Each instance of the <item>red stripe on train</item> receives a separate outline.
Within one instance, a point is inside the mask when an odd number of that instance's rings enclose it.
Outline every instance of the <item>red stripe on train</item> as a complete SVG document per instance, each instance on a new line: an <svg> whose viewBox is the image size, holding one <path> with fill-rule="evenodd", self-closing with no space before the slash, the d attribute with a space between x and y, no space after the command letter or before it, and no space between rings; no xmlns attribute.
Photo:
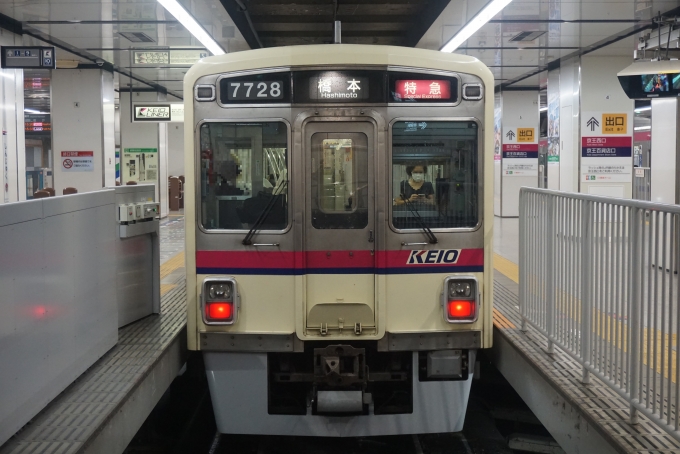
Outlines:
<svg viewBox="0 0 680 454"><path fill-rule="evenodd" d="M484 249L474 249L421 250L377 251L374 256L370 251L313 251L303 252L281 251L196 251L196 267L201 268L260 268L264 269L341 268L409 268L417 266L458 266L462 267L477 266L484 266Z"/></svg>

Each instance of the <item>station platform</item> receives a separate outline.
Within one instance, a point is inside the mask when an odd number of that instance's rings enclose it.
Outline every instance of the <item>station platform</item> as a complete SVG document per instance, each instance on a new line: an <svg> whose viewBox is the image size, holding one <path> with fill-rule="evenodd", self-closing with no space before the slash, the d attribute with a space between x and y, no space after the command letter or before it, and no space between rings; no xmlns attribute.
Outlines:
<svg viewBox="0 0 680 454"><path fill-rule="evenodd" d="M680 453L680 443L642 415L638 424L629 424L630 405L611 388L592 375L589 384L581 384L582 366L556 347L553 354L548 354L546 338L530 325L525 333L520 330L521 324L519 309L519 254L518 249L519 219L495 219L494 254L494 345L492 350L493 362L542 423L566 452L595 453Z"/></svg>
<svg viewBox="0 0 680 454"><path fill-rule="evenodd" d="M160 231L161 253L161 314L149 316L119 329L119 342L75 381L19 432L0 448L2 454L65 453L122 453L179 372L186 360L186 297L184 284L184 225L182 216L172 216L161 223Z"/></svg>
<svg viewBox="0 0 680 454"><path fill-rule="evenodd" d="M187 356L183 249L184 225L182 216L173 216L161 224L161 279L162 293L161 314L150 316L119 329L119 343L0 449L0 454L35 453L119 453L123 451L184 365ZM522 333L518 307L518 260L517 243L518 219L496 219L495 245L494 346L491 353L492 361L564 450L569 453L680 453L680 443L641 415L639 425L629 424L629 404L593 376L590 384L580 383L581 366L557 348L553 354L546 353L546 340L532 327Z"/></svg>

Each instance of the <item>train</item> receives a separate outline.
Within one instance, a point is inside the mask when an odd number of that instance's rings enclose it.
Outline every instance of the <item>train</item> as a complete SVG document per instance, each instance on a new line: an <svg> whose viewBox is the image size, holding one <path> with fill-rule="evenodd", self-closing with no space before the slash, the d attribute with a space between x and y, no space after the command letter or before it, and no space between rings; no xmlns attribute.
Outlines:
<svg viewBox="0 0 680 454"><path fill-rule="evenodd" d="M185 75L185 213L188 348L202 353L218 431L227 434L289 435L339 437L454 432L462 430L478 350L492 346L493 132L494 76L483 63L472 57L421 49L373 45L328 44L261 49L202 58Z"/></svg>

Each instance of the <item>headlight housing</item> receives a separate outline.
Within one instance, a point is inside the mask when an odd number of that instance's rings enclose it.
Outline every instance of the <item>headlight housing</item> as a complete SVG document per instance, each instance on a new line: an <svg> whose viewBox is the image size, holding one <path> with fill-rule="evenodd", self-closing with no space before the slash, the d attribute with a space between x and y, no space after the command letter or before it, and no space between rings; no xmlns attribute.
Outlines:
<svg viewBox="0 0 680 454"><path fill-rule="evenodd" d="M473 323L477 320L479 313L480 299L481 301L478 280L473 276L449 276L444 280L444 284L442 292L442 306L444 319L449 323Z"/></svg>
<svg viewBox="0 0 680 454"><path fill-rule="evenodd" d="M235 279L230 277L209 277L204 279L201 290L201 309L203 320L206 325L231 325L235 323L237 319L239 306L239 296L237 290L237 285Z"/></svg>

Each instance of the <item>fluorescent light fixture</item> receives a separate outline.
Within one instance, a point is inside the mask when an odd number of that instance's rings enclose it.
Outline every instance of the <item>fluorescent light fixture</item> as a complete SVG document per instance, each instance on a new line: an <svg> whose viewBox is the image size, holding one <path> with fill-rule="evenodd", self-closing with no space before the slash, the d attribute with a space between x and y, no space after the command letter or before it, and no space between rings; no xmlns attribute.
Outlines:
<svg viewBox="0 0 680 454"><path fill-rule="evenodd" d="M33 109L27 108L25 108L24 111L25 112L32 114L36 114L49 115L49 112L44 112Z"/></svg>
<svg viewBox="0 0 680 454"><path fill-rule="evenodd" d="M539 110L539 112L544 112L548 110L548 108L546 107L541 107Z"/></svg>
<svg viewBox="0 0 680 454"><path fill-rule="evenodd" d="M507 6L513 0L492 0L457 33L439 50L443 52L452 52L465 42L484 25Z"/></svg>
<svg viewBox="0 0 680 454"><path fill-rule="evenodd" d="M637 131L644 131L651 130L651 126L641 126L639 127L635 127L634 130Z"/></svg>
<svg viewBox="0 0 680 454"><path fill-rule="evenodd" d="M158 0L158 2L180 22L190 33L214 55L222 55L226 53L223 49L207 32L196 20L196 19L179 4L177 0Z"/></svg>
<svg viewBox="0 0 680 454"><path fill-rule="evenodd" d="M645 106L647 107L642 107L634 109L635 113L647 111L651 110L651 106Z"/></svg>

